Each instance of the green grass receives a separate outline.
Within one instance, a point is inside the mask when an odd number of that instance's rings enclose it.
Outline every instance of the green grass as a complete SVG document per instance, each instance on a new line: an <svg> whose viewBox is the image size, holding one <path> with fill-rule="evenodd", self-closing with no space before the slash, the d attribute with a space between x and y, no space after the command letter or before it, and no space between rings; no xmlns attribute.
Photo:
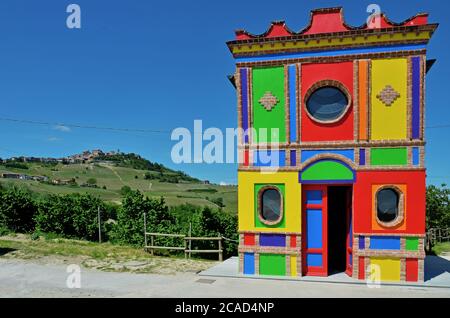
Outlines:
<svg viewBox="0 0 450 318"><path fill-rule="evenodd" d="M29 170L10 168L0 165L0 173L11 172L32 175L44 175L52 179L68 179L75 178L78 185L85 183L90 178L96 178L98 188L88 188L77 186L56 185L46 184L35 181L8 179L0 179L0 184L7 186L13 185L26 187L31 191L42 194L90 193L108 202L120 203L122 199L120 190L125 184L134 190L139 190L149 197L156 198L163 196L169 206L179 205L185 203L216 208L218 206L210 201L222 196L225 205L224 211L236 213L237 209L237 186L224 186L196 183L168 183L153 179L145 181L144 176L148 171L116 166L108 164L83 164L65 165L59 164L53 167L42 165L38 163L28 163Z"/></svg>
<svg viewBox="0 0 450 318"><path fill-rule="evenodd" d="M437 243L433 248L433 252L437 255L439 255L443 253L450 253L450 242L445 242L443 243Z"/></svg>
<svg viewBox="0 0 450 318"><path fill-rule="evenodd" d="M215 261L195 259L186 259L182 256L160 257L162 256L153 257L141 248L137 248L126 246L114 245L110 243L99 243L77 240L72 240L59 238L49 235L42 236L37 239L32 240L29 235L19 234L12 234L7 236L0 236L0 258L25 260L48 264L59 263L72 264L79 264L85 267L108 271L126 271L140 273L175 274L179 272L195 272L207 269L215 264Z"/></svg>

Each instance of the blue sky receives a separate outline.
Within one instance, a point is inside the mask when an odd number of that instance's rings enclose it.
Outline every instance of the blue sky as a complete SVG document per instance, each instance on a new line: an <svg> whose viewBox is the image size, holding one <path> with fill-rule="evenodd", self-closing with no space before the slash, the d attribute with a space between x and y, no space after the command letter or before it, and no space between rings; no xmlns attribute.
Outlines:
<svg viewBox="0 0 450 318"><path fill-rule="evenodd" d="M169 131L177 127L192 128L194 119L202 119L204 127L217 127L223 129L236 126L236 94L225 76L234 72L234 62L224 42L234 39L234 29L243 28L253 33L264 32L272 20L285 20L291 29L300 30L309 22L309 10L320 7L343 6L347 23L358 26L366 22L366 6L374 1L240 1L234 0L220 1L69 0L1 0L0 5L0 117L24 119L34 121L69 123L108 127L147 129ZM235 183L237 178L236 164L209 165L204 164L176 165L171 162L170 153L173 144L168 133L119 132L73 128L69 131L49 125L37 125L0 121L0 158L20 155L60 157L93 148L112 149L138 153L149 159L186 172L200 178L218 182ZM444 1L376 1L381 7L391 20L400 22L419 12L430 12L430 21L441 23L429 46L429 58L437 58L438 62L428 75L427 90L427 126L450 124L450 108L446 93L450 67L448 44L450 31L447 21L450 4ZM428 183L450 182L450 149L448 140L450 127L427 130L427 149ZM66 26L66 7L71 3L80 4L82 12L82 30L69 30Z"/></svg>

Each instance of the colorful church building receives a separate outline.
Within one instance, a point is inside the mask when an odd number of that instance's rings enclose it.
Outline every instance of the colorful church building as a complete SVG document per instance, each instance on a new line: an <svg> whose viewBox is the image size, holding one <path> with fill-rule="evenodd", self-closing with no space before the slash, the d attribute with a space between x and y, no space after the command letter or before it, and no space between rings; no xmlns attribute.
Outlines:
<svg viewBox="0 0 450 318"><path fill-rule="evenodd" d="M299 32L293 32L281 21L272 23L265 33L257 35L241 30L236 31L236 39L227 43L236 63L236 71L232 79L237 89L238 103L238 127L245 131L239 135L238 208L240 242L239 247L239 270L243 275L326 276L342 272L356 279L379 277L383 281L424 282L424 259L426 171L424 161L425 78L434 61L426 59L427 45L438 24L428 24L428 14L419 14L402 23L393 23L382 13L361 27L352 27L345 23L341 7L312 10L309 25ZM278 160L266 160L272 156Z"/></svg>

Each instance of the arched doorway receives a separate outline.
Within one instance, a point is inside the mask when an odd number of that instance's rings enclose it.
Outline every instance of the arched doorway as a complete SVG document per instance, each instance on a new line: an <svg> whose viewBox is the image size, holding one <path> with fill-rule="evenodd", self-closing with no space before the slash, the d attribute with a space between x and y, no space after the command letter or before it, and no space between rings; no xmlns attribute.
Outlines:
<svg viewBox="0 0 450 318"><path fill-rule="evenodd" d="M334 157L330 158L313 159L300 171L299 180L302 185L302 233L303 275L324 276L345 271L348 275L352 274L353 261L352 244L353 239L352 222L352 196L353 184L356 180L356 173L351 164L347 160Z"/></svg>

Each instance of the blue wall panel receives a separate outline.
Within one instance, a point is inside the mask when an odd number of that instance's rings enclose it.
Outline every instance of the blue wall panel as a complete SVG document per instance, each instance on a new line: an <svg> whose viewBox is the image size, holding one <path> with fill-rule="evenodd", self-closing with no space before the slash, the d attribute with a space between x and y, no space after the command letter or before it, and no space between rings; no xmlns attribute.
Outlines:
<svg viewBox="0 0 450 318"><path fill-rule="evenodd" d="M252 275L255 274L255 258L253 253L244 253L244 265L243 270L244 268L244 274Z"/></svg>
<svg viewBox="0 0 450 318"><path fill-rule="evenodd" d="M313 51L298 53L290 53L270 54L253 57L237 57L236 59L237 63L243 63L265 61L275 61L280 60L300 58L317 57L324 57L360 54L377 53L392 52L405 51L422 50L426 49L426 45L420 44L415 44L411 45L400 45L388 46L370 47L358 49L341 49L321 51Z"/></svg>
<svg viewBox="0 0 450 318"><path fill-rule="evenodd" d="M418 147L413 147L412 150L412 162L413 160L412 164L417 166L420 165L420 152Z"/></svg>
<svg viewBox="0 0 450 318"><path fill-rule="evenodd" d="M322 191L318 190L309 190L311 191L306 191L306 203L309 204L322 204Z"/></svg>
<svg viewBox="0 0 450 318"><path fill-rule="evenodd" d="M354 151L353 149L333 150L329 149L331 150L302 150L301 155L301 159L302 163L315 156L315 155L328 154L335 154L340 155L347 158L352 161L354 161Z"/></svg>
<svg viewBox="0 0 450 318"><path fill-rule="evenodd" d="M400 237L396 237L386 236L385 237L379 236L374 236L370 238L370 249L373 250L400 250Z"/></svg>
<svg viewBox="0 0 450 318"><path fill-rule="evenodd" d="M323 264L323 259L322 254L308 254L307 257L307 266L314 266L321 267Z"/></svg>
<svg viewBox="0 0 450 318"><path fill-rule="evenodd" d="M307 248L322 248L322 210L309 209L306 211L307 215Z"/></svg>
<svg viewBox="0 0 450 318"><path fill-rule="evenodd" d="M271 150L263 150L261 151L255 151L254 154L254 166L259 167L284 167L286 164L286 160L285 151L283 150L279 150L275 151Z"/></svg>

